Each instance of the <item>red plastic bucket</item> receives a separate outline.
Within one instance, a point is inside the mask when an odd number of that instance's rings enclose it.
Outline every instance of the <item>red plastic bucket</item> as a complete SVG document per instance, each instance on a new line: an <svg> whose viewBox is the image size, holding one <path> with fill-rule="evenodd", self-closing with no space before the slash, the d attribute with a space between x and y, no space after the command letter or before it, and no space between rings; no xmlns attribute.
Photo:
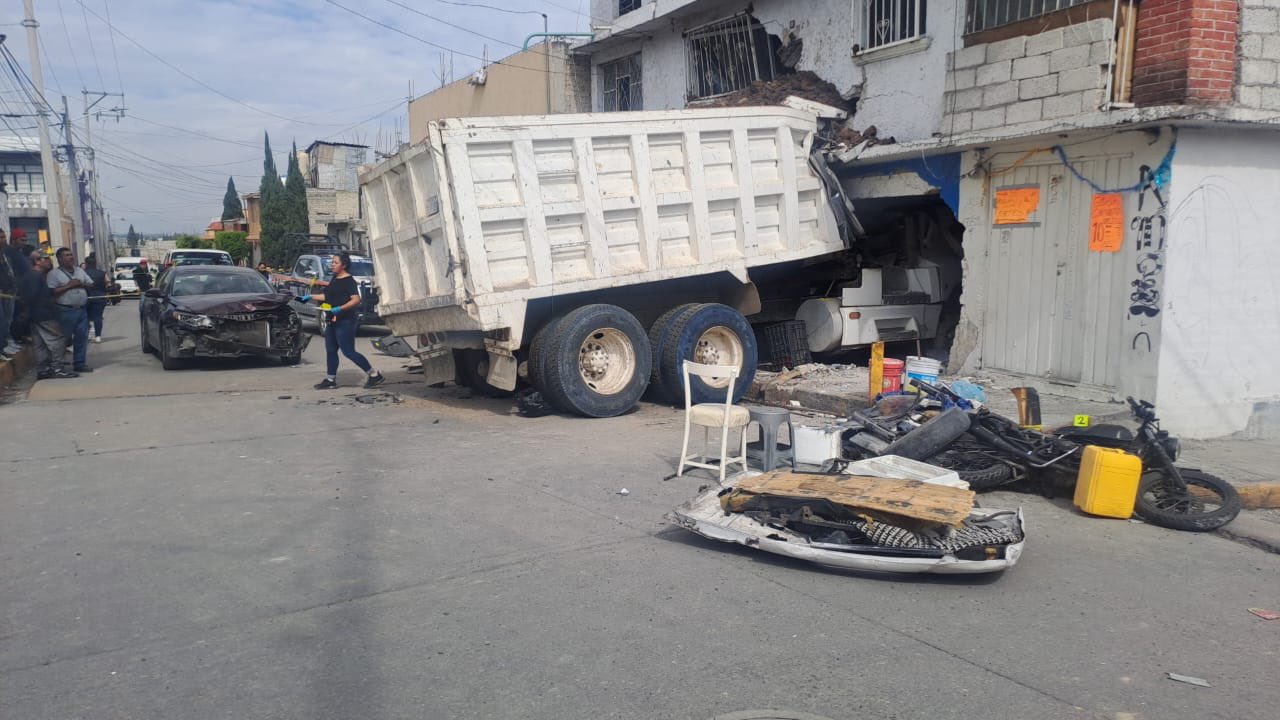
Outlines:
<svg viewBox="0 0 1280 720"><path fill-rule="evenodd" d="M902 390L902 376L904 371L905 361L891 358L886 358L883 360L882 387L882 392L896 392Z"/></svg>

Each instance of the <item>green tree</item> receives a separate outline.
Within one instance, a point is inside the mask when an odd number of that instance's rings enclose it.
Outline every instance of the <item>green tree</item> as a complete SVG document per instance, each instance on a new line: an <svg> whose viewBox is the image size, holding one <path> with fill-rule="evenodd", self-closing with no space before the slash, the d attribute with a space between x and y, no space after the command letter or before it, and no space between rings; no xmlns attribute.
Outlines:
<svg viewBox="0 0 1280 720"><path fill-rule="evenodd" d="M290 160L285 187L288 200L288 211L286 231L305 234L309 232L309 211L306 193L306 182L301 172L295 142L290 156Z"/></svg>
<svg viewBox="0 0 1280 720"><path fill-rule="evenodd" d="M247 233L238 231L217 231L213 242L214 248L225 251L230 254L234 262L239 263L248 257L250 249L247 239Z"/></svg>
<svg viewBox="0 0 1280 720"><path fill-rule="evenodd" d="M233 178L229 176L226 191L224 198L224 206L221 218L223 221L241 218L243 217L243 210L235 187Z"/></svg>
<svg viewBox="0 0 1280 720"><path fill-rule="evenodd" d="M264 261L273 266L283 266L293 261L288 248L283 245L283 237L286 231L287 211L284 185L280 179L270 147L269 137L264 131L264 171L260 186L260 238Z"/></svg>
<svg viewBox="0 0 1280 720"><path fill-rule="evenodd" d="M213 243L195 235L187 234L179 234L174 236L175 249L211 249Z"/></svg>
<svg viewBox="0 0 1280 720"><path fill-rule="evenodd" d="M127 234L127 243L131 248L138 244L139 237L132 224L129 227Z"/></svg>

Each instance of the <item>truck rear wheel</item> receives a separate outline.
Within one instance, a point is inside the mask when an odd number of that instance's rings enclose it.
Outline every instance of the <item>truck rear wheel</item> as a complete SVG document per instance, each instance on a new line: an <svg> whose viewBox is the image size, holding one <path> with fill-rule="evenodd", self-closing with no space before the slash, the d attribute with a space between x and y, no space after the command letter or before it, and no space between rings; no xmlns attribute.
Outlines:
<svg viewBox="0 0 1280 720"><path fill-rule="evenodd" d="M538 346L537 351L542 357L536 365L531 362L531 379L535 370L542 375L542 391L550 402L561 410L591 417L612 417L623 413L635 406L648 384L651 366L651 349L644 329L631 313L619 307L606 304L594 304L575 309L549 326L550 332Z"/></svg>
<svg viewBox="0 0 1280 720"><path fill-rule="evenodd" d="M733 402L739 401L751 385L757 368L758 350L753 330L743 315L736 310L723 304L702 304L681 315L672 322L667 331L659 374L664 390L672 404L682 402L684 390L681 364L686 360L702 364L737 366L740 372L732 392ZM729 379L706 379L694 376L690 378L692 403L723 402Z"/></svg>
<svg viewBox="0 0 1280 720"><path fill-rule="evenodd" d="M662 314L651 326L648 335L652 351L652 361L649 387L654 396L659 402L666 401L674 403L682 400L682 389L677 387L674 393L668 393L662 382L660 372L663 354L669 329L678 318L698 307L698 303L687 303L675 307Z"/></svg>
<svg viewBox="0 0 1280 720"><path fill-rule="evenodd" d="M489 366L490 359L488 351L477 349L454 350L455 366L459 383L480 394L490 397L500 398L513 396L513 391L506 390L493 386L488 382Z"/></svg>

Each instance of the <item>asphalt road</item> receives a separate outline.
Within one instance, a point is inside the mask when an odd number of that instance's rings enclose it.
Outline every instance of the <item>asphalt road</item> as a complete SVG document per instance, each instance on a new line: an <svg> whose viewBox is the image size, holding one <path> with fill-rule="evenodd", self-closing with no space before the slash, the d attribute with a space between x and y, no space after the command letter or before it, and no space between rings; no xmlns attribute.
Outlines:
<svg viewBox="0 0 1280 720"><path fill-rule="evenodd" d="M322 343L314 342L299 368L254 361L168 372L139 350L132 304L110 309L106 344L92 347L93 376L37 383L27 400L0 407L0 716L22 720L90 718L484 718L703 718L767 707L835 718L1144 718L1273 718L1280 703L1280 624L1246 613L1249 607L1280 609L1280 557L1219 538L1080 516L1064 502L1010 494L983 496L985 506L1024 505L1030 536L1021 564L1001 576L976 579L902 578L836 573L695 537L666 523L663 514L698 490L694 477L666 481L680 442L680 413L651 405L615 419L520 418L506 401L471 398L466 390L422 388L395 358L370 355L392 381L372 397L354 387L314 392L323 365ZM1204 678L1209 688L1170 681L1167 671ZM353 386L360 376L345 360L340 380Z"/></svg>

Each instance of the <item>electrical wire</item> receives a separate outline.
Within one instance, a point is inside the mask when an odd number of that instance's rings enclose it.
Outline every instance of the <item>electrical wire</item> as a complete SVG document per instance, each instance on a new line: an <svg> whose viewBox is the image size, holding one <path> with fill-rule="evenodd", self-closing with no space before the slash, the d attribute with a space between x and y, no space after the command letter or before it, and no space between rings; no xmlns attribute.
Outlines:
<svg viewBox="0 0 1280 720"><path fill-rule="evenodd" d="M383 22L339 3L334 0L323 0L327 3L374 24L403 36L434 48L491 64L538 72L560 75L567 75L565 72L511 63L499 60L495 61L490 61L486 58L451 48L407 32L401 29Z"/></svg>
<svg viewBox="0 0 1280 720"><path fill-rule="evenodd" d="M93 33L89 25L88 15L84 6L81 4L82 16L86 32L86 36L91 50L91 54L99 81L99 87L105 92L106 88L106 84L102 74L100 65L96 53L96 48L93 42Z"/></svg>
<svg viewBox="0 0 1280 720"><path fill-rule="evenodd" d="M56 4L57 6L69 52L71 57L82 89L87 87L84 81L79 64L70 35L61 0L57 0Z"/></svg>
<svg viewBox="0 0 1280 720"><path fill-rule="evenodd" d="M316 125L313 123L303 121L260 108L223 92L185 71L152 51L144 45L104 19L94 11L87 8L83 0L75 0L80 6L106 24L112 32L118 34L155 60L173 71L220 97L259 113L294 123L305 125Z"/></svg>
<svg viewBox="0 0 1280 720"><path fill-rule="evenodd" d="M124 92L124 88L118 60L118 55L114 38L114 33L110 31L111 24L110 23L110 9L108 0L102 0L106 14L106 23L109 29L108 34L111 44L113 60L117 76L117 81L122 96Z"/></svg>
<svg viewBox="0 0 1280 720"><path fill-rule="evenodd" d="M385 0L386 2L406 10L415 14L468 33L486 39L511 47L519 48L520 46L502 39L481 33L466 27L458 25L420 11L397 0Z"/></svg>

